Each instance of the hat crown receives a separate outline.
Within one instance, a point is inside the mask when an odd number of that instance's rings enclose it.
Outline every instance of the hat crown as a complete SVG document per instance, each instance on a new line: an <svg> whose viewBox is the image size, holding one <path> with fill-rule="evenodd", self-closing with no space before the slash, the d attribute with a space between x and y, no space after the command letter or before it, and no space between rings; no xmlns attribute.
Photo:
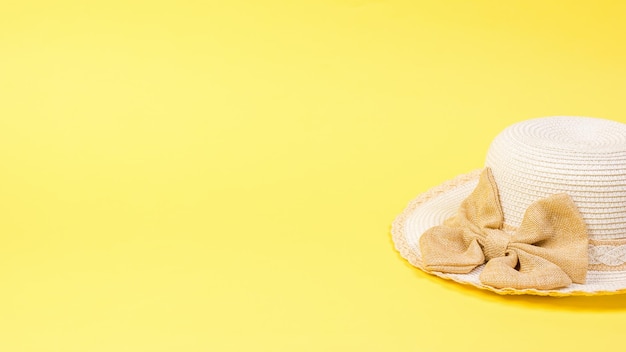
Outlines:
<svg viewBox="0 0 626 352"><path fill-rule="evenodd" d="M571 196L585 221L591 239L605 240L626 238L626 124L595 118L558 116L528 120L510 126L501 132L493 141L487 153L486 166L490 167L498 187L506 225L518 227L528 206L538 200L554 194L566 193Z"/></svg>

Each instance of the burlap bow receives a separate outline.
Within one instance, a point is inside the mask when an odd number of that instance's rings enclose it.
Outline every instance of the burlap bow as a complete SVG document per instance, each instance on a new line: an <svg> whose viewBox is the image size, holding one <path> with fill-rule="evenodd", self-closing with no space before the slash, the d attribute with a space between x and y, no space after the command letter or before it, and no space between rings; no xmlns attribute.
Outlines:
<svg viewBox="0 0 626 352"><path fill-rule="evenodd" d="M424 269L431 271L465 274L487 261L479 278L483 284L497 288L532 289L544 290L565 287L573 283L585 283L588 260L587 256L588 238L585 224L572 199L566 194L557 194L537 201L529 206L524 215L521 225L512 236L502 230L504 218L496 185L490 170L486 168L481 174L478 185L470 196L463 201L456 215L446 220L444 224L427 230L420 238L420 245Z"/></svg>

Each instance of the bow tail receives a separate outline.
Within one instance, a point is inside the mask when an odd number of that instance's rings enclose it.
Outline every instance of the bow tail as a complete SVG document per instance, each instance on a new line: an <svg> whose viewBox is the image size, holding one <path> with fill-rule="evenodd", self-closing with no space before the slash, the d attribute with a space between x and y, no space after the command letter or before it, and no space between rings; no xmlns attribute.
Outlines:
<svg viewBox="0 0 626 352"><path fill-rule="evenodd" d="M512 250L507 252L506 256L491 259L485 266L479 277L483 284L499 288L530 289L549 290L569 286L572 282L569 276L560 267L549 261L541 257L521 251L516 251Z"/></svg>

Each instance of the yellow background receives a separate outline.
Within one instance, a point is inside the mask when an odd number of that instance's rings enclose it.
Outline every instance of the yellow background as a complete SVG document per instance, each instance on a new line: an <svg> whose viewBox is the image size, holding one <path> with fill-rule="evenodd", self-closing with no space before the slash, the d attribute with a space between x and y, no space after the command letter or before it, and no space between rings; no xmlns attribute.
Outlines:
<svg viewBox="0 0 626 352"><path fill-rule="evenodd" d="M300 351L619 350L623 342L626 296L583 298L502 297L430 277L411 267L394 251L390 238L390 223L414 196L456 175L481 167L490 140L507 125L529 118L561 114L595 116L626 122L626 2L620 1L223 1L0 1L0 351Z"/></svg>

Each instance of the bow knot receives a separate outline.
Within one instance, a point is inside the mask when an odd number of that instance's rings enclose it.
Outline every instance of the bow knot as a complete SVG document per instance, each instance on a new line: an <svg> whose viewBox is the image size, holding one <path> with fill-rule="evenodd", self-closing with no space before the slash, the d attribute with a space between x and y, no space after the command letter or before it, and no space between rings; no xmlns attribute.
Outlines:
<svg viewBox="0 0 626 352"><path fill-rule="evenodd" d="M490 170L486 168L481 175L475 190L462 203L456 215L446 220L443 224L427 230L420 238L423 266L428 271L464 274L485 263L479 278L482 283L496 288L533 289L554 289L568 286L572 283L585 283L588 263L587 256L588 239L585 223L572 200L567 194L557 194L537 201L529 206L525 213L520 227L511 235L502 230L504 218L496 185Z"/></svg>
<svg viewBox="0 0 626 352"><path fill-rule="evenodd" d="M486 229L486 234L483 245L483 252L486 260L490 260L494 258L501 257L505 256L506 251L509 245L511 236L503 231L502 230Z"/></svg>

